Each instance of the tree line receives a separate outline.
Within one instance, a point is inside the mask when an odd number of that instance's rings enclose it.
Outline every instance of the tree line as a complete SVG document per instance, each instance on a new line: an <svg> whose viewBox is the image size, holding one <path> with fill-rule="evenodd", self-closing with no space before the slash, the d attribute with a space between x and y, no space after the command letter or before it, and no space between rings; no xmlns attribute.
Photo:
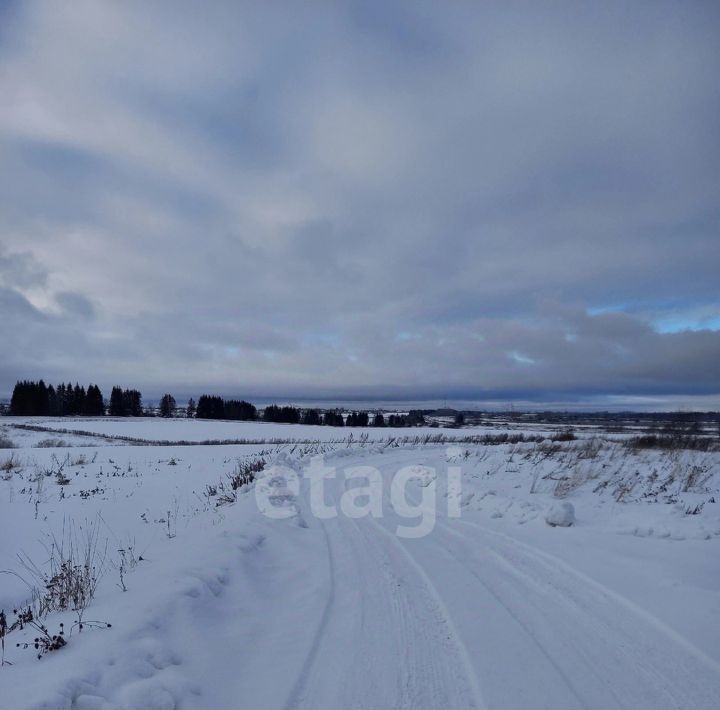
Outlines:
<svg viewBox="0 0 720 710"><path fill-rule="evenodd" d="M263 420L272 422L293 423L300 423L308 425L320 425L340 427L344 426L353 427L408 427L426 424L423 412L416 410L411 410L407 415L391 414L386 418L383 413L377 412L371 419L369 413L365 411L358 411L350 412L345 419L342 412L329 410L322 413L317 409L300 409L288 406L282 407L275 405L270 405L263 411Z"/></svg>
<svg viewBox="0 0 720 710"><path fill-rule="evenodd" d="M187 414L189 417L194 415L197 418L208 419L224 419L246 421L258 420L258 413L256 407L252 404L243 400L226 400L218 396L203 395L199 397L196 407L192 399L188 402Z"/></svg>
<svg viewBox="0 0 720 710"><path fill-rule="evenodd" d="M91 383L87 388L78 384L61 384L56 387L48 386L42 379L37 382L33 381L20 381L16 383L11 399L9 413L15 416L103 416L107 413L112 416L143 416L142 397L138 390L114 387L107 408L100 387Z"/></svg>
<svg viewBox="0 0 720 710"><path fill-rule="evenodd" d="M42 379L38 382L30 381L17 382L14 388L10 404L10 414L18 416L52 416L81 415L96 416L105 414L105 407L101 391L97 385L90 384L87 388L78 384L61 384L56 387L47 385Z"/></svg>
<svg viewBox="0 0 720 710"><path fill-rule="evenodd" d="M137 417L143 416L142 399L142 395L138 390L132 389L123 389L117 385L112 389L108 411L109 416L124 417L130 416Z"/></svg>
<svg viewBox="0 0 720 710"><path fill-rule="evenodd" d="M71 416L75 415L100 416L107 414L116 417L139 417L153 414L143 408L141 392L136 389L124 389L118 386L113 386L107 408L100 388L92 383L86 388L77 384L60 384L56 388L41 381L18 381L13 391L9 411L13 416ZM339 410L322 411L311 408L303 409L291 406L268 405L263 411L261 416L255 405L244 400L226 399L219 396L202 394L196 403L191 397L184 412L188 418L252 421L262 420L268 422L340 427L344 426L359 427L404 427L424 424L425 420L421 411L410 411L407 415L391 414L386 417L381 413L376 413L371 420L369 412L358 411L350 412L346 419ZM177 407L175 398L170 394L164 394L160 401L159 411L162 417L175 417Z"/></svg>

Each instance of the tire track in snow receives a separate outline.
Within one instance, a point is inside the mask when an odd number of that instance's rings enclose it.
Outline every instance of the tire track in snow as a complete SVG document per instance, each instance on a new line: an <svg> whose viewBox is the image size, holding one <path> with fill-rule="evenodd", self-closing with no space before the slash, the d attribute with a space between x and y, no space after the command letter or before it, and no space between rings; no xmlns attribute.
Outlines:
<svg viewBox="0 0 720 710"><path fill-rule="evenodd" d="M362 520L379 533L382 539L389 541L391 545L385 545L386 555L388 549L393 549L398 552L419 580L427 598L435 608L438 619L447 632L447 637L451 643L462 671L469 696L470 705L462 706L476 708L480 710L486 707L479 681L467 649L458 631L448 608L431 579L423 568L396 535L392 533L380 522L371 516L366 516ZM408 453L402 451L394 455L383 454L383 467L387 468L389 463L396 459L402 463L406 458ZM384 509L389 510L393 509L389 502L386 498ZM354 521L356 525L360 527L359 521ZM347 491L347 478L344 485ZM432 662L429 667L434 670Z"/></svg>
<svg viewBox="0 0 720 710"><path fill-rule="evenodd" d="M677 635L658 620L615 593L557 559L500 533L486 530L480 526L460 521L501 541L508 547L497 549L476 538L470 539L443 522L441 528L463 542L461 548L457 545L445 546L446 553L467 567L470 574L497 599L559 673L559 677L568 681L567 671L558 664L572 667L582 683L578 688L568 685L584 704L632 708L644 703L656 708L715 708L720 694L720 680L713 659L705 659L685 640L675 643ZM464 548L467 555L463 561L457 551ZM485 558L478 555L478 549L487 552ZM520 549L526 557L512 553ZM701 663L709 674L697 666Z"/></svg>
<svg viewBox="0 0 720 710"><path fill-rule="evenodd" d="M285 705L285 710L339 707L370 710L387 707L403 710L435 709L463 710L484 708L476 678L448 612L426 574L398 544L381 526L373 525L372 519L354 520L341 514L338 518L320 522L328 549L328 568L331 576L330 591L322 616L314 632L312 644ZM341 480L334 490L336 501L345 488Z"/></svg>
<svg viewBox="0 0 720 710"><path fill-rule="evenodd" d="M477 662L487 699L501 707L526 707L535 703L556 707L683 708L716 708L720 690L720 678L716 674L717 664L655 617L559 560L554 564L551 556L538 550L539 560L546 566L532 574L503 550L479 536L463 535L441 517L437 521L440 530L452 533L457 541L438 538L436 531L417 543L399 545L412 549L416 562L438 580L440 592L454 612L471 603L487 621L487 629L466 613L462 629L474 646L471 659ZM487 531L513 544L522 545L510 537ZM497 682L493 674L508 676L506 683ZM465 521L458 521L483 532L484 528ZM455 593L457 585L462 585L465 593Z"/></svg>
<svg viewBox="0 0 720 710"><path fill-rule="evenodd" d="M332 549L327 531L324 525L321 525L327 547L330 588L325 606L315 632L309 652L303 663L302 669L289 695L285 710L295 710L302 707L309 677L314 664L335 603L335 564Z"/></svg>
<svg viewBox="0 0 720 710"><path fill-rule="evenodd" d="M433 695L438 696L444 692L446 696L444 702L453 701L449 707L484 709L485 705L477 678L465 648L446 606L428 576L397 539L373 518L367 517L371 525L381 535L367 536L391 541L392 545L380 545L388 559L392 577L408 587L405 576L400 576L400 571L404 563L419 582L421 590L411 589L412 594L403 593L402 598L407 600L400 613L400 618L407 626L404 636L413 644L409 649L415 654L414 663L406 669L407 683L410 687L408 693L423 681L422 676L432 676ZM441 637L446 643L447 651L454 657L441 671L437 666L436 648ZM415 688L416 695L408 698L400 707L415 708L422 707L418 703L428 698ZM439 624L440 636L433 638L422 621L428 617L428 610L437 630ZM425 614L419 611L421 597L425 597ZM402 562L398 563L391 551L401 554ZM460 670L460 677L450 672L457 666ZM462 691L457 687L458 683L465 686ZM440 707L434 703L428 707ZM418 639L425 644L417 644Z"/></svg>
<svg viewBox="0 0 720 710"><path fill-rule="evenodd" d="M387 530L383 525L373 518L369 516L365 519L386 539L391 541L394 548L399 551L421 581L429 597L434 604L446 628L458 655L472 699L473 707L480 709L486 707L481 691L479 682L466 647L455 625L448 609L437 589L423 568L397 537Z"/></svg>
<svg viewBox="0 0 720 710"><path fill-rule="evenodd" d="M575 685L562 667L544 647L537 638L531 626L517 615L513 610L510 605L505 602L500 594L483 580L472 568L467 568L469 572L481 585L507 612L512 619L525 633L537 650L555 670L577 701L580 707L590 708L581 695ZM448 553L460 564L466 567L466 561L462 561L450 548L446 548ZM449 527L442 524L450 534L458 534Z"/></svg>
<svg viewBox="0 0 720 710"><path fill-rule="evenodd" d="M546 568L556 573L573 576L581 582L616 602L668 637L670 641L677 644L714 672L720 674L720 663L693 644L685 637L667 625L659 618L622 595L570 565L558 557L533 546L496 531L491 530L472 522L461 520L461 524L473 527L488 535L496 537L534 557L539 564L544 564Z"/></svg>

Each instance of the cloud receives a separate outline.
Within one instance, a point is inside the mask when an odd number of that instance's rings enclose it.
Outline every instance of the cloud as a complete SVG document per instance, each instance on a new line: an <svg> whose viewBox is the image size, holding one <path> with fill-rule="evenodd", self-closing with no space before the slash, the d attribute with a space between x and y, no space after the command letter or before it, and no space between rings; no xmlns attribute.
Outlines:
<svg viewBox="0 0 720 710"><path fill-rule="evenodd" d="M12 287L26 288L45 284L47 276L46 270L39 265L29 252L8 252L0 241L0 284Z"/></svg>
<svg viewBox="0 0 720 710"><path fill-rule="evenodd" d="M5 18L0 58L0 244L0 284L5 290L4 353L14 364L0 382L6 392L15 376L83 377L86 372L107 385L121 379L157 389L208 386L263 394L373 393L499 393L505 397L720 394L717 287L720 150L717 133L720 12L714 3L559 4L541 9L534 3L441 6L436 3L351 2L325 6L172 3L100 5L82 1L63 6L44 2L19 3Z"/></svg>
<svg viewBox="0 0 720 710"><path fill-rule="evenodd" d="M95 314L94 308L90 300L81 294L70 292L60 292L55 295L55 301L64 313L73 316L78 316L85 320L89 320L93 318Z"/></svg>

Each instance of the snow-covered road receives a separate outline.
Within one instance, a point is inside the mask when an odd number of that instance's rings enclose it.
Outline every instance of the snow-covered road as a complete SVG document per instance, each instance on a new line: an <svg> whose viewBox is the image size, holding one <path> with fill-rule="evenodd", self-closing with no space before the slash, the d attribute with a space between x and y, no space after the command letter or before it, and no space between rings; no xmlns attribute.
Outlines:
<svg viewBox="0 0 720 710"><path fill-rule="evenodd" d="M314 633L312 647L286 707L429 708L716 708L720 697L720 666L653 616L554 557L505 535L465 520L440 517L432 534L416 539L401 539L394 532L408 521L398 519L386 499L383 517L352 520L343 516L321 523L328 542L327 561L330 581L327 602ZM386 456L364 461L390 477L403 464L402 456ZM336 498L345 490L341 478L334 489Z"/></svg>

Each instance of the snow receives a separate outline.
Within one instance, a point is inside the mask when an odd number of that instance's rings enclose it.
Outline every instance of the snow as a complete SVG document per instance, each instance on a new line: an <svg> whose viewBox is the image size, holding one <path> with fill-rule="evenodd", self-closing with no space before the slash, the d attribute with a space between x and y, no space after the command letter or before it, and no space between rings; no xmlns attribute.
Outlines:
<svg viewBox="0 0 720 710"><path fill-rule="evenodd" d="M0 668L0 707L15 710L35 708L151 709L156 708L484 708L716 708L720 690L720 452L632 450L613 441L509 444L495 446L368 442L333 443L326 428L222 422L58 421L56 427L157 441L241 438L310 440L310 428L316 443L220 445L141 445L89 437L76 446L0 451L0 467L13 454L16 464L0 473L0 569L25 573L16 556L21 553L41 566L48 557L43 543L69 529L98 529L107 545L106 569L85 619L112 623L112 627L74 630L65 647L36 660L34 650L15 647L35 632L16 630L6 638L5 658L14 664ZM381 484L381 514L352 517L345 514L350 493L367 485L358 466L377 471ZM260 457L267 463L254 483L237 489L237 502L221 506L209 491L244 463ZM318 465L338 469L325 485L323 503L337 515L318 518L306 471ZM27 599L27 587L13 574L0 574L0 605L7 613ZM137 561L120 580L118 550L131 546ZM73 611L52 612L45 621L51 631L76 619ZM562 530L546 525L546 517L567 522L570 509L578 509L578 523ZM392 481L405 470L404 501L394 499ZM261 502L268 500L283 515L263 516ZM398 530L425 527L427 534L404 538ZM45 474L61 466L66 485ZM78 434L57 434L72 445ZM451 483L460 470L461 490ZM273 431L253 438L248 431Z"/></svg>
<svg viewBox="0 0 720 710"><path fill-rule="evenodd" d="M566 501L556 503L552 503L545 516L545 520L547 524L553 527L571 527L575 522L575 510L573 504Z"/></svg>
<svg viewBox="0 0 720 710"><path fill-rule="evenodd" d="M507 432L506 429L486 427L468 427L461 430L435 427L333 427L275 423L259 421L249 422L244 421L206 420L175 418L171 419L115 418L111 417L91 418L5 417L0 424L0 433L15 441L18 446L36 446L37 442L56 436L53 432L77 432L72 434L62 433L63 438L77 445L94 444L92 435L109 437L107 443L124 443L123 438L159 443L172 442L231 442L316 441L331 442L346 441L349 437L356 442L364 438L377 442L393 437L414 437L443 435L451 438ZM33 432L18 428L15 424L32 426L48 430L43 432ZM546 427L532 434L550 431Z"/></svg>

